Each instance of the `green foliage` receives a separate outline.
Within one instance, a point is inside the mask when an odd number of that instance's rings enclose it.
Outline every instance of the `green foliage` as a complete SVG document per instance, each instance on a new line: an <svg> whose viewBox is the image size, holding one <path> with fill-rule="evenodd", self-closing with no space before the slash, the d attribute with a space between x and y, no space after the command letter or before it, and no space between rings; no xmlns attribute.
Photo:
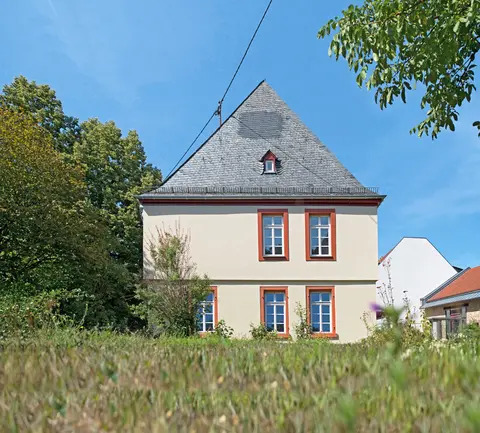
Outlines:
<svg viewBox="0 0 480 433"><path fill-rule="evenodd" d="M161 183L161 174L159 170L146 163L146 156L142 145L136 132L130 130L126 136L122 137L122 132L113 121L102 123L97 119L91 119L81 124L81 139L74 147L74 160L84 168L89 200L95 208L99 209L111 232L118 240L113 255L133 273L139 274L142 262L142 228L140 211L136 196L145 189Z"/></svg>
<svg viewBox="0 0 480 433"><path fill-rule="evenodd" d="M312 328L308 320L308 316L307 311L301 304L297 302L295 310L296 315L299 317L299 322L294 326L295 332L296 339L303 340L312 338Z"/></svg>
<svg viewBox="0 0 480 433"><path fill-rule="evenodd" d="M222 319L218 321L212 334L215 336L219 338L225 339L229 339L233 336L234 332L233 328L227 325L227 324L224 319Z"/></svg>
<svg viewBox="0 0 480 433"><path fill-rule="evenodd" d="M250 333L251 337L255 340L271 340L269 341L277 340L277 332L268 330L268 328L262 323L256 326L254 324L250 324Z"/></svg>
<svg viewBox="0 0 480 433"><path fill-rule="evenodd" d="M480 342L480 325L474 322L469 324L462 327L459 333L454 336L454 340L459 341L471 341Z"/></svg>
<svg viewBox="0 0 480 433"><path fill-rule="evenodd" d="M85 326L138 326L138 318L133 321L128 304L133 302L134 288L141 274L142 258L142 222L136 195L145 189L161 182L161 172L147 163L143 147L135 131L130 131L125 138L113 122L103 124L94 118L79 125L78 119L64 114L61 102L49 85L40 85L21 76L4 87L0 99L0 236L0 286L24 284L31 297L46 291L79 289L83 295L67 301L63 307L71 315L78 316L88 307L89 314L85 321Z"/></svg>
<svg viewBox="0 0 480 433"><path fill-rule="evenodd" d="M335 32L329 48L329 55L345 58L350 69L355 72L358 85L376 89L375 100L382 110L399 98L406 102L408 92L422 83L423 95L420 108L428 108L426 119L410 131L420 136L431 133L432 138L436 138L442 129L455 130L455 123L458 119L458 109L465 101L469 102L475 88L475 58L480 48L480 2L467 0L365 0L361 6L352 5L342 12L342 16L330 20L319 31L318 38L326 38L331 32ZM480 121L473 124L480 130Z"/></svg>
<svg viewBox="0 0 480 433"><path fill-rule="evenodd" d="M40 329L57 329L63 327L70 327L75 323L67 316L62 314L61 307L66 300L74 298L77 294L60 290L54 290L47 292L42 292L35 296L25 296L20 285L17 291L12 291L12 293L1 293L0 302L0 340L4 340L12 337L19 337L24 338L29 335L33 334Z"/></svg>
<svg viewBox="0 0 480 433"><path fill-rule="evenodd" d="M431 328L423 325L421 329L417 327L411 313L410 308L407 301L404 308L396 308L392 306L383 307L375 306L376 309L380 308L383 310L384 322L379 325L370 325L367 320L367 314L364 314L362 319L370 335L361 343L369 347L388 347L395 355L399 354L401 350L408 348L426 345L432 341ZM405 318L402 321L401 316L404 310L406 310Z"/></svg>
<svg viewBox="0 0 480 433"><path fill-rule="evenodd" d="M44 128L51 136L56 150L62 152L71 153L75 142L79 139L80 130L78 119L65 115L63 109L61 101L57 99L55 91L51 89L48 85L37 85L35 81L29 81L23 76L14 77L13 83L3 87L3 94L0 94L0 107L19 111L24 114L32 117L34 121Z"/></svg>
<svg viewBox="0 0 480 433"><path fill-rule="evenodd" d="M435 347L426 346L412 351L408 358L394 357L381 347L369 349L361 345L319 344L315 340L281 344L265 341L211 339L207 338L172 339L147 339L137 335L119 335L114 332L82 332L63 327L57 331L41 330L22 340L14 339L0 343L0 431L10 432L17 431L105 431L114 432L131 431L262 432L393 432L478 432L480 393L479 344L459 343Z"/></svg>
<svg viewBox="0 0 480 433"><path fill-rule="evenodd" d="M207 275L201 276L196 273L196 266L191 261L189 254L189 237L178 229L174 234L164 229L158 230L156 238L150 244L150 252L152 263L152 274L153 280L147 281L139 286L136 291L136 296L140 303L132 309L139 317L146 321L151 331L156 335L162 335L182 337L195 335L197 326L197 315L201 304L206 298L211 289Z"/></svg>

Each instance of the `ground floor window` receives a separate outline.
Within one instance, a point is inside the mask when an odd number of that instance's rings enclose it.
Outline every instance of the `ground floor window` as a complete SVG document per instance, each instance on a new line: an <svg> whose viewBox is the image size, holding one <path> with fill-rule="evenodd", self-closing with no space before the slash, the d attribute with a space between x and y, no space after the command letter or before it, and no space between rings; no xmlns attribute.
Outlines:
<svg viewBox="0 0 480 433"><path fill-rule="evenodd" d="M335 311L335 304L334 287L307 287L307 317L314 336L332 336L336 334Z"/></svg>
<svg viewBox="0 0 480 433"><path fill-rule="evenodd" d="M212 288L212 290L207 296L205 300L200 304L199 309L197 315L197 331L201 333L210 332L214 331L217 321L217 299L216 288Z"/></svg>
<svg viewBox="0 0 480 433"><path fill-rule="evenodd" d="M285 287L261 287L261 321L269 331L276 331L279 336L288 336L289 331L288 322L288 289Z"/></svg>

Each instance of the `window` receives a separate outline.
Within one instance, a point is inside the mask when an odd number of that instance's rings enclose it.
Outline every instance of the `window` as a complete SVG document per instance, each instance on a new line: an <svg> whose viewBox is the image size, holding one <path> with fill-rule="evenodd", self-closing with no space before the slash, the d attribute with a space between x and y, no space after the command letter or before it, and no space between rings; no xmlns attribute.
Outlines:
<svg viewBox="0 0 480 433"><path fill-rule="evenodd" d="M264 161L264 173L274 173L276 172L275 165L275 161L270 159Z"/></svg>
<svg viewBox="0 0 480 433"><path fill-rule="evenodd" d="M277 161L280 162L275 155L269 149L265 154L260 160L263 164L263 173L266 174L275 174L277 171Z"/></svg>
<svg viewBox="0 0 480 433"><path fill-rule="evenodd" d="M217 302L217 291L215 287L211 291L206 298L200 305L197 315L197 331L201 333L213 332L218 321Z"/></svg>
<svg viewBox="0 0 480 433"><path fill-rule="evenodd" d="M447 336L450 334L456 334L462 326L466 324L467 304L462 306L445 308L446 326Z"/></svg>
<svg viewBox="0 0 480 433"><path fill-rule="evenodd" d="M266 326L269 331L276 331L280 337L287 337L289 333L289 329L288 322L289 318L288 313L288 288L284 287L273 288L271 287L261 287L261 322Z"/></svg>
<svg viewBox="0 0 480 433"><path fill-rule="evenodd" d="M259 250L259 261L272 260L288 260L289 251L288 242L288 211L283 209L281 210L258 210Z"/></svg>
<svg viewBox="0 0 480 433"><path fill-rule="evenodd" d="M335 210L329 209L324 209L308 210L308 208L305 212L306 238L306 260L336 260L336 215Z"/></svg>
<svg viewBox="0 0 480 433"><path fill-rule="evenodd" d="M313 337L336 337L336 327L334 287L307 287L307 314L309 323L312 328Z"/></svg>

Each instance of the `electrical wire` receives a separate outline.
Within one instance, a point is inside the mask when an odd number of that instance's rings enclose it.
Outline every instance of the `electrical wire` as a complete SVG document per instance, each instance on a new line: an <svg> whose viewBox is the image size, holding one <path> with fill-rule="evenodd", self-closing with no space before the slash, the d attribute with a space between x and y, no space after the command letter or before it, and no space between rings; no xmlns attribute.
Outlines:
<svg viewBox="0 0 480 433"><path fill-rule="evenodd" d="M166 177L163 182L164 184L174 172L179 165L183 159L188 153L193 146L209 124L215 115L221 116L222 104L232 85L244 61L255 38L264 20L273 1L274 0L270 0L257 26L253 35L250 40L248 45L239 64L228 85L221 99L218 103L218 106L207 122L193 141Z"/></svg>
<svg viewBox="0 0 480 433"><path fill-rule="evenodd" d="M220 107L223 102L231 87L241 67L256 36L264 20L273 1L274 0L270 0L265 10L261 19L258 24L254 33L251 39L237 68L226 90L219 103Z"/></svg>
<svg viewBox="0 0 480 433"><path fill-rule="evenodd" d="M164 182L169 178L178 166L183 159L188 153L193 146L201 135L212 120L215 116L216 112L217 111L213 112L209 119L198 134L197 135L193 141L184 153L174 166L166 177Z"/></svg>

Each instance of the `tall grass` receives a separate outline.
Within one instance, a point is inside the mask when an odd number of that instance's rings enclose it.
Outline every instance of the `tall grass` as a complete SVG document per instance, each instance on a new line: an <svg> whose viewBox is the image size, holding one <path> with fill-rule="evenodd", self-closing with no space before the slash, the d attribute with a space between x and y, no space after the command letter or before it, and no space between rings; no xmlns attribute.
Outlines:
<svg viewBox="0 0 480 433"><path fill-rule="evenodd" d="M122 336L111 333L86 333L68 330L44 332L22 341L8 341L3 344L0 355L0 431L37 432L164 432L168 431L197 432L225 431L262 432L480 432L480 346L476 343L423 347L396 356L389 348L374 349L361 345L335 345L309 341L281 344L277 342L233 341L215 339L153 340L135 336Z"/></svg>

